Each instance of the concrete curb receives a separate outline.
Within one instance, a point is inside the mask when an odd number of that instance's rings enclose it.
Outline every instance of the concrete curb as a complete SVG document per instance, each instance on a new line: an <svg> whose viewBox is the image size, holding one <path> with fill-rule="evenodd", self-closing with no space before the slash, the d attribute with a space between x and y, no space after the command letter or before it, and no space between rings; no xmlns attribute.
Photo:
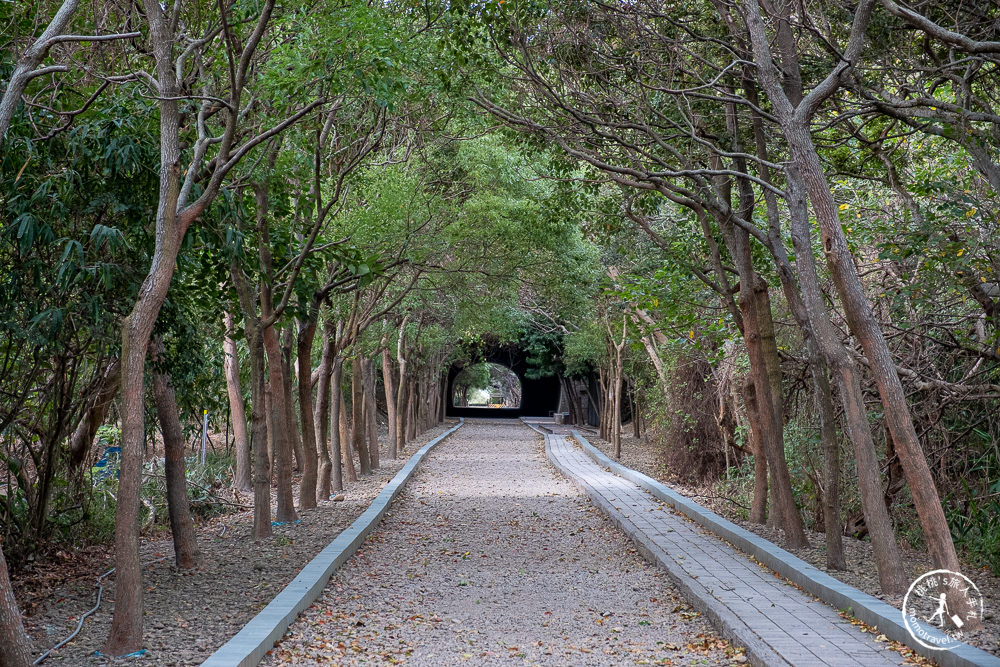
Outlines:
<svg viewBox="0 0 1000 667"><path fill-rule="evenodd" d="M1000 658L964 643L950 650L931 650L916 642L905 627L901 612L885 602L863 592L838 580L781 548L721 517L682 496L663 484L639 472L626 467L612 460L592 445L576 430L572 430L573 435L585 451L596 463L637 484L676 510L758 560L774 571L835 608L845 610L865 623L875 627L889 638L908 646L917 653L932 660L942 667L1000 667ZM920 623L930 636L944 637L937 628Z"/></svg>
<svg viewBox="0 0 1000 667"><path fill-rule="evenodd" d="M736 614L685 573L677 568L675 563L669 559L657 557L657 551L663 552L644 533L624 521L622 516L604 496L582 479L566 468L553 454L550 447L550 440L553 436L526 422L528 426L545 437L545 447L547 458L563 475L581 489L606 516L632 540L644 558L662 568L688 601L712 623L722 636L744 648L749 662L753 665L770 667L789 664L754 633L746 625Z"/></svg>
<svg viewBox="0 0 1000 667"><path fill-rule="evenodd" d="M305 566L295 578L259 613L233 637L201 664L210 667L249 667L257 665L276 640L280 639L301 611L310 605L321 593L335 570L348 560L377 525L427 453L465 423L462 418L458 423L419 449L389 482L360 516Z"/></svg>

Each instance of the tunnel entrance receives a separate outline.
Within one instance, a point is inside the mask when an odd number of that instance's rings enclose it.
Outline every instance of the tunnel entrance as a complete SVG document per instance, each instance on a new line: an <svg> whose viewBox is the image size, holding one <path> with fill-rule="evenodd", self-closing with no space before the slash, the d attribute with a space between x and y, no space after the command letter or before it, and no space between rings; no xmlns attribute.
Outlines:
<svg viewBox="0 0 1000 667"><path fill-rule="evenodd" d="M457 407L470 407L495 409L520 408L522 390L520 380L512 370L500 364L489 362L481 362L464 367L455 378L452 387L452 403Z"/></svg>
<svg viewBox="0 0 1000 667"><path fill-rule="evenodd" d="M451 367L448 377L446 415L456 417L514 418L524 416L548 416L557 410L560 397L560 382L557 376L534 378L527 377L529 368L525 352L516 345L494 345L483 349L475 359L466 363L457 363Z"/></svg>

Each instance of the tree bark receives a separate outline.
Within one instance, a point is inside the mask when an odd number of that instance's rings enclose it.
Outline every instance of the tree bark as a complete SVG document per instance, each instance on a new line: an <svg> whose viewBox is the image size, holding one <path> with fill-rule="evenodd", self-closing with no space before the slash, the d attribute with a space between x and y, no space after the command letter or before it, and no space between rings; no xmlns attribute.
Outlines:
<svg viewBox="0 0 1000 667"><path fill-rule="evenodd" d="M247 430L247 422L241 387L237 345L235 340L228 333L233 330L233 317L227 310L223 315L225 328L224 345L224 366L235 447L236 463L234 486L240 491L249 491L252 487L251 474L250 445Z"/></svg>
<svg viewBox="0 0 1000 667"><path fill-rule="evenodd" d="M367 445L367 431L364 419L364 383L363 372L364 361L359 354L352 362L351 374L352 400L351 413L353 450L357 453L359 460L359 471L361 476L370 474L371 470L370 456Z"/></svg>
<svg viewBox="0 0 1000 667"><path fill-rule="evenodd" d="M257 317L255 299L241 268L234 262L231 266L230 272L244 315L244 329L249 353L251 392L251 417L250 424L253 465L254 516L252 534L254 540L264 539L272 535L271 516L271 467L268 443L269 439L269 409L266 386L266 355L264 350L261 320Z"/></svg>
<svg viewBox="0 0 1000 667"><path fill-rule="evenodd" d="M800 516L795 504L785 455L780 410L776 403L780 398L780 393L776 396L772 389L772 372L768 367L768 356L772 357L771 364L776 362L765 347L766 329L762 331L761 322L770 322L770 314L761 313L761 308L770 302L765 297L766 285L753 268L748 233L730 219L722 221L723 233L740 277L739 305L744 325L743 335L750 362L750 374L754 382L760 429L759 437L766 456L770 475L769 488L775 502L770 512L776 513L790 546L797 548L807 544Z"/></svg>
<svg viewBox="0 0 1000 667"><path fill-rule="evenodd" d="M959 562L934 482L915 431L900 381L889 350L864 291L839 221L838 210L809 131L810 120L817 106L837 89L842 69L851 65L863 50L865 30L870 19L873 2L862 2L857 8L843 62L799 104L793 105L786 95L772 57L757 0L745 0L745 16L762 85L773 106L789 147L792 167L788 169L790 177L797 178L799 174L811 201L820 230L821 242L826 262L852 332L858 339L871 366L883 405L886 420L895 441L934 563L938 568L958 570ZM858 460L859 471L864 463ZM849 372L848 366L840 371Z"/></svg>
<svg viewBox="0 0 1000 667"><path fill-rule="evenodd" d="M377 422L376 386L374 359L365 359L364 364L365 411L366 415L365 420L367 431L370 462L372 469L380 468L380 458Z"/></svg>
<svg viewBox="0 0 1000 667"><path fill-rule="evenodd" d="M186 481L184 452L185 444L179 419L175 393L171 380L166 371L160 370L153 373L153 389L158 417L164 442L166 490L169 517L175 553L175 561L178 569L191 569L201 565L201 557L190 509ZM162 360L163 350L162 343L154 341L153 353Z"/></svg>
<svg viewBox="0 0 1000 667"><path fill-rule="evenodd" d="M792 237L802 296L817 344L837 382L841 401L844 407L847 433L853 443L863 511L871 540L881 587L886 594L898 594L906 591L907 583L902 568L902 561L890 519L882 498L882 486L877 457L865 406L860 373L834 329L823 295L813 254L811 231L803 187L797 171L788 169L789 205Z"/></svg>
<svg viewBox="0 0 1000 667"><path fill-rule="evenodd" d="M760 414L756 398L755 382L749 377L743 387L743 396L747 414L750 448L754 455L754 493L751 506L749 520L754 523L764 524L767 518L768 490L768 467L766 455L761 440Z"/></svg>
<svg viewBox="0 0 1000 667"><path fill-rule="evenodd" d="M283 330L281 335L282 369L286 417L286 421L289 429L288 436L294 460L293 470L300 473L304 471L304 451L298 417L295 412L295 393L293 389L295 372L294 332L293 325L290 325Z"/></svg>
<svg viewBox="0 0 1000 667"><path fill-rule="evenodd" d="M417 437L417 428L416 407L419 397L416 378L411 378L409 382L409 387L407 393L407 414L406 427L407 435L406 440L411 441Z"/></svg>
<svg viewBox="0 0 1000 667"><path fill-rule="evenodd" d="M288 422L288 413L282 355L277 334L273 325L265 328L263 332L263 342L268 364L268 375L271 394L271 423L273 427L272 437L274 444L274 466L277 470L277 504L275 518L278 522L293 522L298 519L294 506L292 483L292 444L290 438L291 426Z"/></svg>
<svg viewBox="0 0 1000 667"><path fill-rule="evenodd" d="M72 434L69 444L71 465L78 466L82 464L90 450L98 430L105 420L114 397L118 394L120 383L121 364L119 359L114 359L107 367L96 395Z"/></svg>
<svg viewBox="0 0 1000 667"><path fill-rule="evenodd" d="M331 493L331 482L332 462L330 452L330 437L337 429L330 429L331 421L331 379L336 348L336 335L333 320L328 318L324 323L323 332L323 351L318 375L317 388L318 409L315 415L315 427L318 449L318 476L316 492L317 501L328 500ZM338 445L333 451L339 452L339 438Z"/></svg>
<svg viewBox="0 0 1000 667"><path fill-rule="evenodd" d="M330 463L329 474L325 474L321 469L320 481L321 487L329 480L329 487L326 499L332 492L344 490L344 479L342 460L342 449L343 437L341 427L343 420L343 402L341 386L342 376L342 359L338 353L333 362L333 368L331 376L330 453Z"/></svg>
<svg viewBox="0 0 1000 667"><path fill-rule="evenodd" d="M389 349L385 348L382 352L382 367L383 383L386 397L388 436L389 440L388 447L389 457L393 460L398 458L396 409L397 394L393 374L392 358Z"/></svg>
<svg viewBox="0 0 1000 667"><path fill-rule="evenodd" d="M819 410L821 434L821 444L823 451L823 489L822 493L826 550L827 569L846 570L846 563L843 546L840 501L840 443L836 435L835 414L831 389L825 366L821 366L811 363L810 368Z"/></svg>
<svg viewBox="0 0 1000 667"><path fill-rule="evenodd" d="M311 361L312 349L317 324L318 306L307 321L300 322L297 339L298 375L298 392L301 420L303 460L303 473L299 491L299 508L312 508L316 506L317 490L317 474L318 460L314 416L313 412L311 379L312 373Z"/></svg>
<svg viewBox="0 0 1000 667"><path fill-rule="evenodd" d="M352 426L348 417L344 393L339 382L334 386L338 398L339 408L338 412L339 420L339 433L344 474L344 481L351 483L358 481L358 475L353 462L352 441ZM335 368L335 374L342 374L342 361Z"/></svg>
<svg viewBox="0 0 1000 667"><path fill-rule="evenodd" d="M31 646L24 628L21 614L18 608L9 577L6 561L0 543L0 665L7 667L29 667L31 663Z"/></svg>

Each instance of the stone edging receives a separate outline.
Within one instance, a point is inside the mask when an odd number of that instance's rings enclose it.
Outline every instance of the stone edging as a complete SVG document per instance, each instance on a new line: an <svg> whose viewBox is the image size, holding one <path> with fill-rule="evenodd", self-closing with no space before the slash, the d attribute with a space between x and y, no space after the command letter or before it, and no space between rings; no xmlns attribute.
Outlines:
<svg viewBox="0 0 1000 667"><path fill-rule="evenodd" d="M324 589L335 570L348 560L381 520L393 500L397 497L424 457L430 450L462 426L464 420L460 419L459 423L432 440L416 452L379 493L365 511L304 567L296 577L260 612L233 637L201 664L210 667L248 667L257 665L276 640L280 639L301 611L310 605Z"/></svg>
<svg viewBox="0 0 1000 667"><path fill-rule="evenodd" d="M704 508L644 474L626 467L612 460L592 445L576 430L572 430L573 435L586 453L600 465L635 483L700 525L724 539L811 594L838 609L845 610L865 623L875 627L889 638L908 646L919 654L932 660L942 667L1000 667L1000 658L967 644L948 650L932 650L921 645L912 638L904 625L901 612L887 603L863 592L838 580L774 544L748 531ZM930 635L943 636L936 627L920 624Z"/></svg>

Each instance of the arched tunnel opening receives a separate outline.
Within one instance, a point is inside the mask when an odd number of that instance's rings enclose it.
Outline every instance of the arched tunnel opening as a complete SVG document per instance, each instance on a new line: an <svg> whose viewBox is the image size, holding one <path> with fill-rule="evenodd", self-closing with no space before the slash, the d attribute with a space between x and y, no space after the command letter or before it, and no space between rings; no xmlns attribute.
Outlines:
<svg viewBox="0 0 1000 667"><path fill-rule="evenodd" d="M446 415L456 417L509 418L548 416L558 410L560 395L560 382L558 376L536 377L529 373L529 365L524 350L516 346L498 346L486 348L472 361L453 364L448 375Z"/></svg>

